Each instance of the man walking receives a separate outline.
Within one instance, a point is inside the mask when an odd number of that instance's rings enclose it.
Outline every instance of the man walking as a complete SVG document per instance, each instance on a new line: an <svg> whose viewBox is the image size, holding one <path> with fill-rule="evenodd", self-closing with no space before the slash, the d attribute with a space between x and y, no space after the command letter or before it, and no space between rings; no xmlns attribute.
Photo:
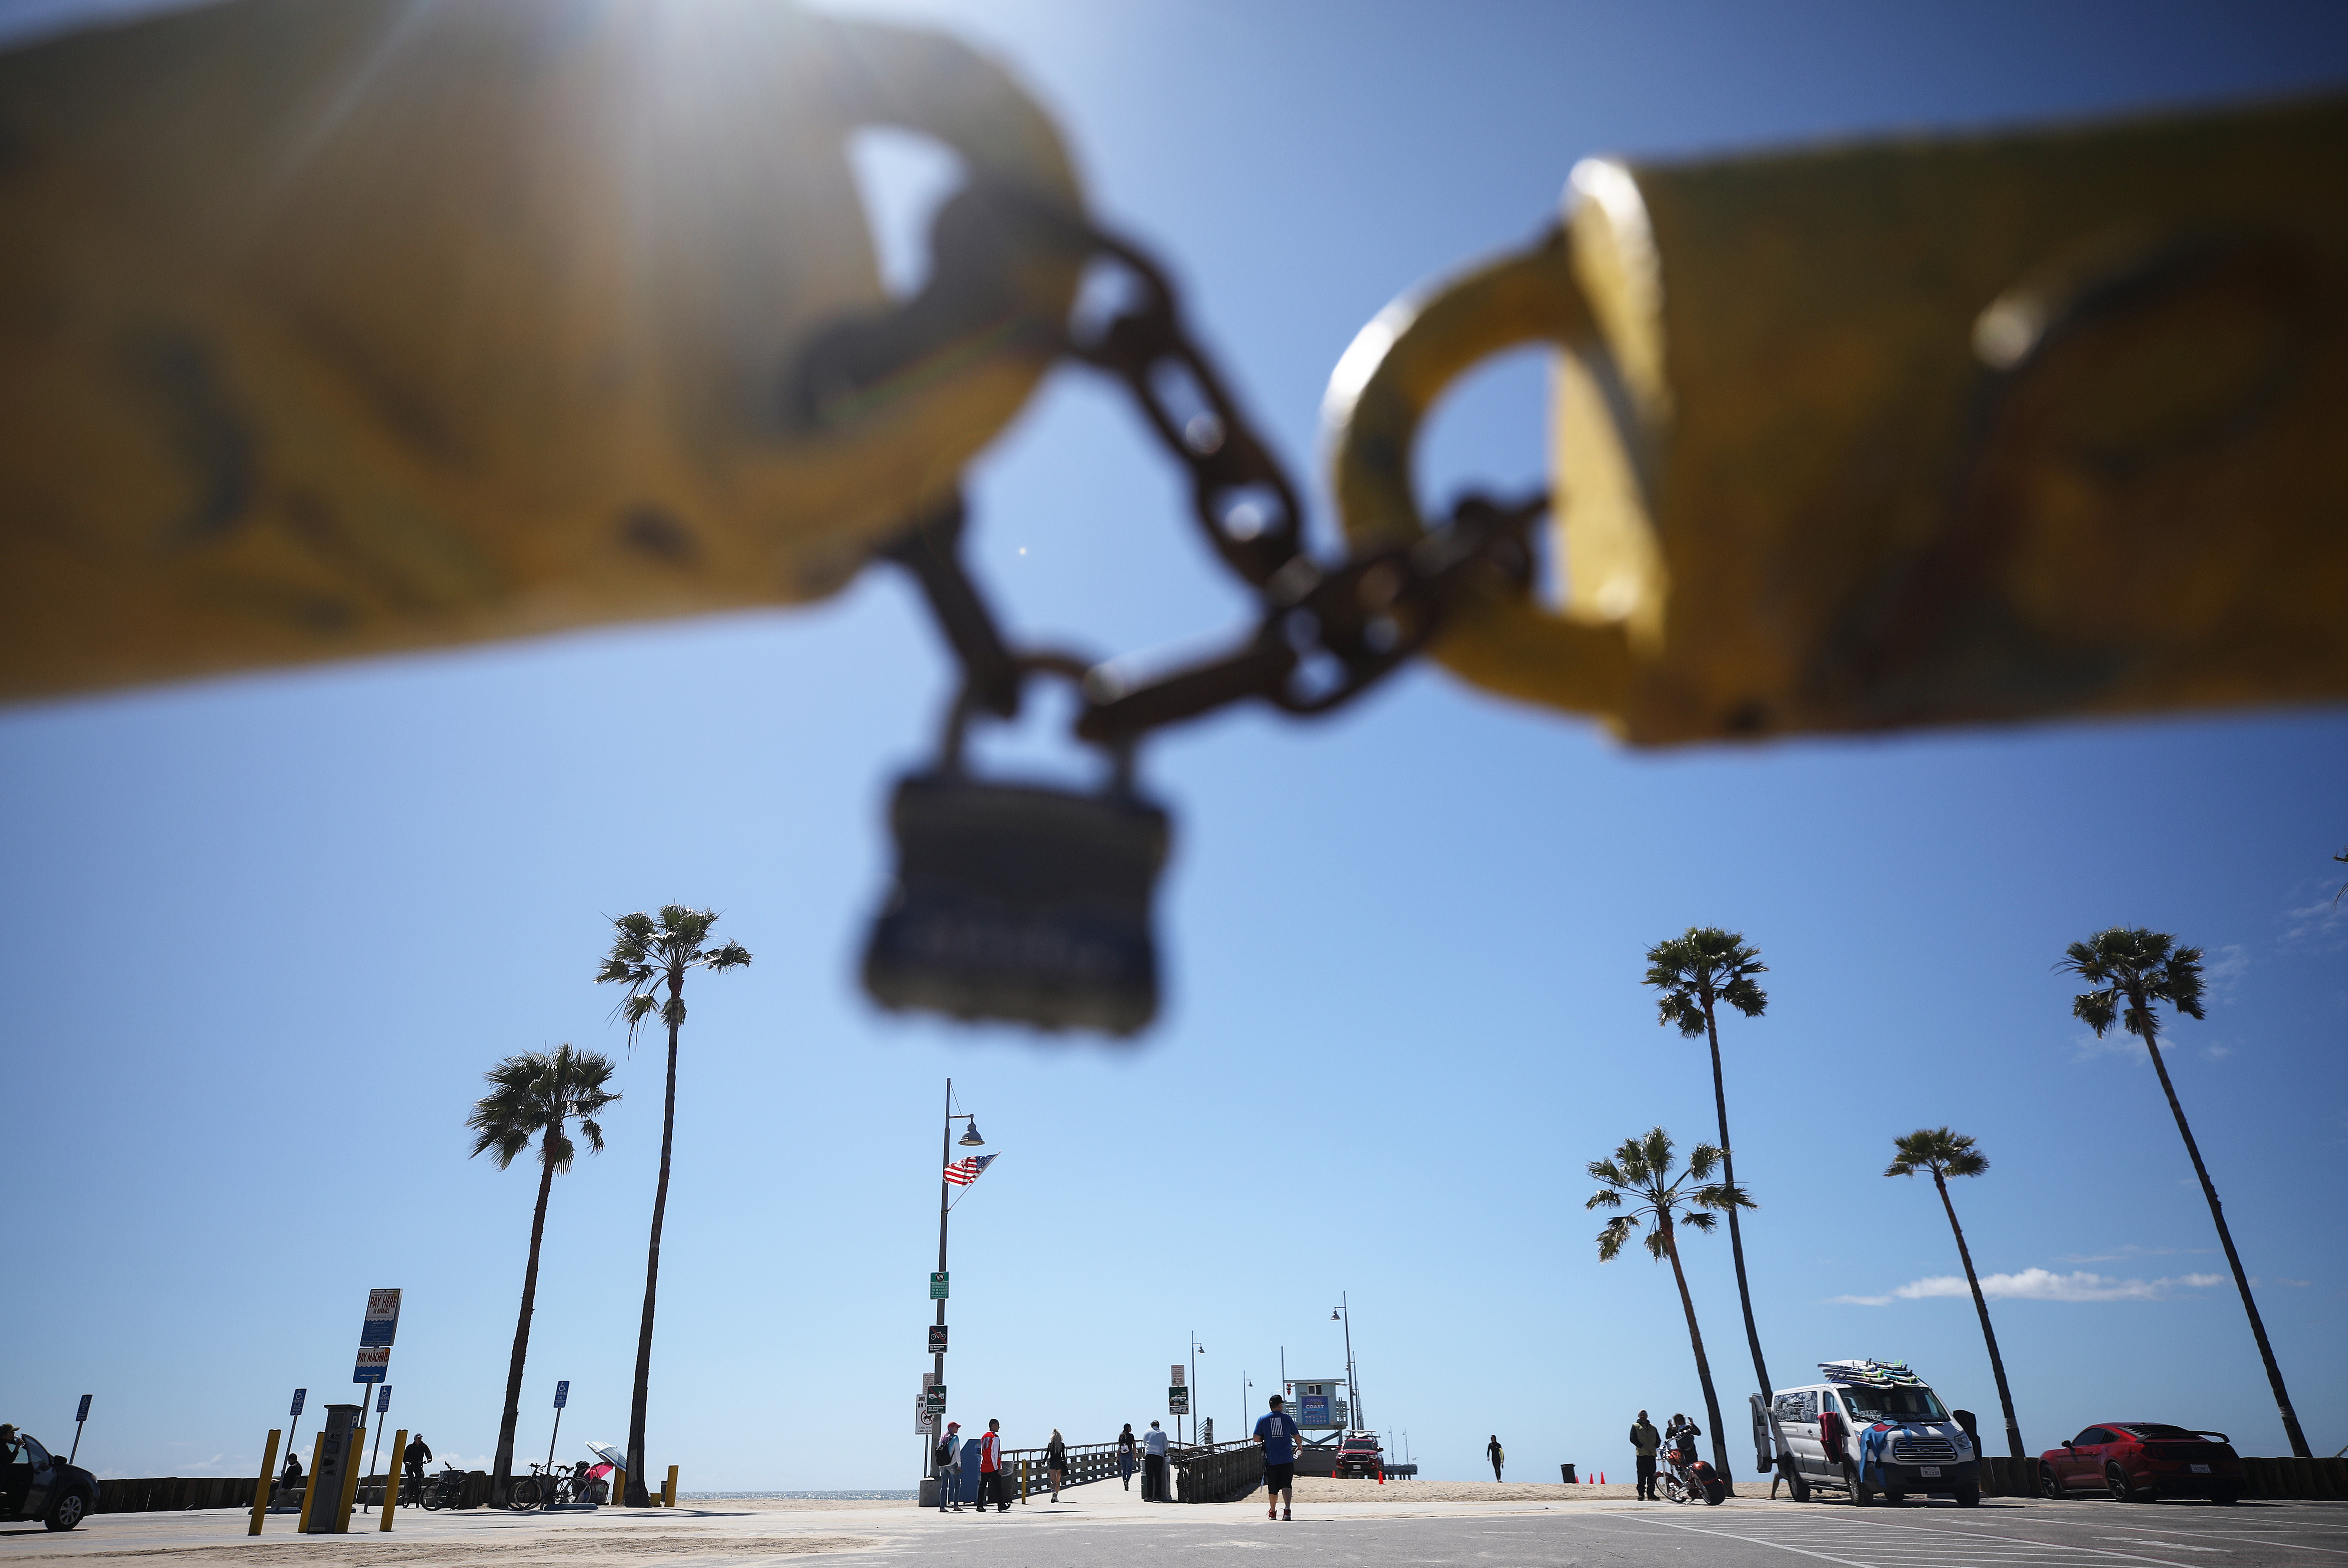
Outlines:
<svg viewBox="0 0 2348 1568"><path fill-rule="evenodd" d="M1495 1433L1488 1442L1487 1456L1493 1469L1496 1484L1501 1481L1505 1457L1504 1449Z"/></svg>
<svg viewBox="0 0 2348 1568"><path fill-rule="evenodd" d="M1634 1449L1636 1477L1639 1499L1655 1501L1656 1452L1661 1443L1661 1436L1649 1419L1648 1412L1642 1408L1629 1432L1629 1439Z"/></svg>
<svg viewBox="0 0 2348 1568"><path fill-rule="evenodd" d="M1003 1451L999 1432L999 1420L991 1418L981 1444L980 1463L980 1486L977 1512L981 1515L984 1514L990 1495L994 1497L999 1512L1007 1512L1009 1506L1009 1488L1002 1467Z"/></svg>
<svg viewBox="0 0 2348 1568"><path fill-rule="evenodd" d="M1269 1413L1261 1418L1254 1429L1254 1440L1263 1447L1268 1502L1268 1518L1284 1521L1292 1520L1292 1492L1295 1458L1294 1444L1301 1434L1294 1421L1284 1413L1282 1395L1273 1393L1268 1400Z"/></svg>
<svg viewBox="0 0 2348 1568"><path fill-rule="evenodd" d="M1144 1501L1148 1502L1170 1501L1168 1492L1168 1436L1158 1420L1152 1420L1149 1430L1141 1436L1144 1453L1143 1476Z"/></svg>

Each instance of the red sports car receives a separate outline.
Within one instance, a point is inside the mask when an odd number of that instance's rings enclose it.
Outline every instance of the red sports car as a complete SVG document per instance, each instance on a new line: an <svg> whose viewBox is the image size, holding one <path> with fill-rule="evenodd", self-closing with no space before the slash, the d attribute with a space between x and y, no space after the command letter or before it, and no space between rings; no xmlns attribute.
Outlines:
<svg viewBox="0 0 2348 1568"><path fill-rule="evenodd" d="M2169 1424L2133 1421L2092 1425L2064 1444L2041 1454L2040 1490L2049 1499L2093 1492L2120 1501L2148 1501L2163 1497L2203 1497L2219 1503L2235 1503L2244 1492L2242 1463L2224 1433L2191 1430Z"/></svg>

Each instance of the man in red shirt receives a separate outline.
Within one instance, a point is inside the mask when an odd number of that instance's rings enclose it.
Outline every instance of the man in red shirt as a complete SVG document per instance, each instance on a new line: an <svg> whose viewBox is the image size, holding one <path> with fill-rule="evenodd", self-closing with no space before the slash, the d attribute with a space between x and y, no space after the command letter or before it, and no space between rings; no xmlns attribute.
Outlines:
<svg viewBox="0 0 2348 1568"><path fill-rule="evenodd" d="M990 1418L985 1435L981 1441L980 1469L981 1472L977 1512L983 1515L990 1494L995 1500L998 1511L1007 1511L1009 1507L1009 1490L1006 1475L1002 1464L1003 1449L999 1434L999 1420Z"/></svg>

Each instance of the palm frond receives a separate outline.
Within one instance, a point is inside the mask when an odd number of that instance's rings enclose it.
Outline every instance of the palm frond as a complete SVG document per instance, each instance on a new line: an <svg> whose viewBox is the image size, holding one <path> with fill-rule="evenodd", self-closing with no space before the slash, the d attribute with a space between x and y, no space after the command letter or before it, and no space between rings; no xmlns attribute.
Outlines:
<svg viewBox="0 0 2348 1568"><path fill-rule="evenodd" d="M1609 1222L1598 1235L1599 1256L1601 1263L1613 1261L1628 1240L1637 1232L1637 1222L1632 1216L1617 1216Z"/></svg>

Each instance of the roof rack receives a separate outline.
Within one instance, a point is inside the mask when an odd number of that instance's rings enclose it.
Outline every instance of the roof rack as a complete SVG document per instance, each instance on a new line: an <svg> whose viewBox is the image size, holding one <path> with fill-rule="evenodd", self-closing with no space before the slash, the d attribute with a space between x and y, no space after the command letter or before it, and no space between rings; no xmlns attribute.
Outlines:
<svg viewBox="0 0 2348 1568"><path fill-rule="evenodd" d="M1830 1383L1852 1386L1882 1387L1923 1385L1922 1379L1916 1376L1904 1361L1888 1361L1873 1358L1858 1358L1818 1364L1821 1372Z"/></svg>

